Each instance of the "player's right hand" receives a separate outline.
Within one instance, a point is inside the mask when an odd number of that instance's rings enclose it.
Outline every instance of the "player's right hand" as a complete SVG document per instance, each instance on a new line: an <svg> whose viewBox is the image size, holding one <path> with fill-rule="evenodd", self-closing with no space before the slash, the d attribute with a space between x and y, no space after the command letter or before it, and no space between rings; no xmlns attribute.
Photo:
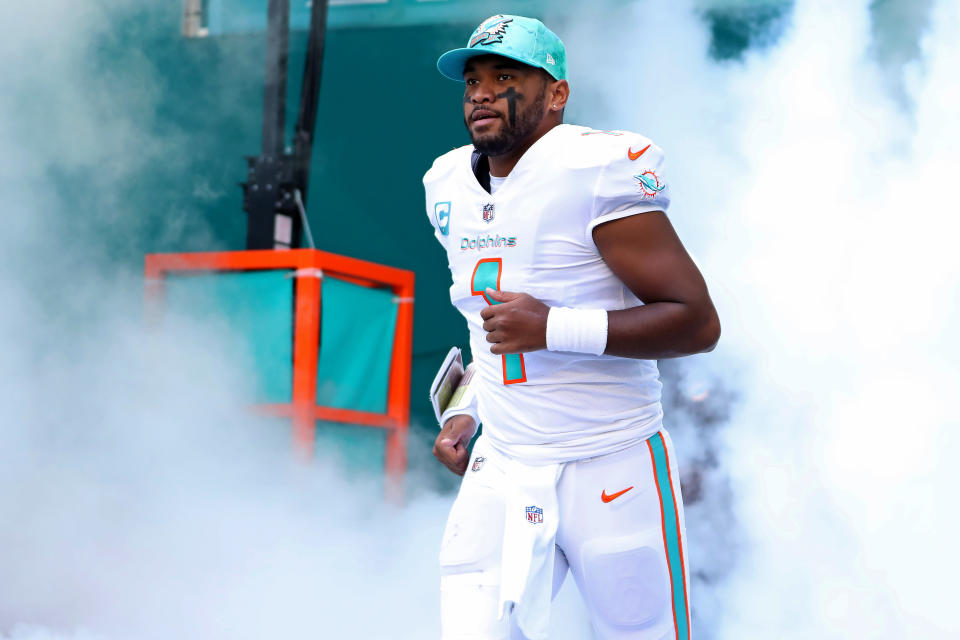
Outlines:
<svg viewBox="0 0 960 640"><path fill-rule="evenodd" d="M473 418L467 415L456 415L447 420L437 437L433 449L433 454L440 462L454 473L461 476L465 473L469 459L468 445L477 428Z"/></svg>

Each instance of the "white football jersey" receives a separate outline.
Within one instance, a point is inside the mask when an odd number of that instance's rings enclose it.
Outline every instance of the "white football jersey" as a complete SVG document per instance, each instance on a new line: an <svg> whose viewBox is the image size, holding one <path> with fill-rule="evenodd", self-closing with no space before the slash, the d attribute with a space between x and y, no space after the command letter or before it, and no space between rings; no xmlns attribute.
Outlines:
<svg viewBox="0 0 960 640"><path fill-rule="evenodd" d="M669 191L662 172L663 152L646 137L627 132L594 130L572 124L556 126L531 146L492 196L479 183L471 167L472 145L461 147L437 158L424 177L427 212L436 236L446 250L452 277L451 300L468 322L472 355L477 364L478 414L491 444L506 454L532 464L563 462L616 452L652 435L662 427L661 388L656 361L542 350L505 356L491 354L479 311L490 303L483 293L487 288L527 293L548 305L590 309L619 310L643 304L608 268L591 237L595 225L629 216L669 208Z"/></svg>

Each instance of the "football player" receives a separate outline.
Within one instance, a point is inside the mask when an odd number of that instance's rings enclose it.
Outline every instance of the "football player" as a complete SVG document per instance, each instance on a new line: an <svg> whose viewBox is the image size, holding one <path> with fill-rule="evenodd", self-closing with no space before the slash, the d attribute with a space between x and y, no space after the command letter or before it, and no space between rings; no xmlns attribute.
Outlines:
<svg viewBox="0 0 960 640"><path fill-rule="evenodd" d="M671 196L662 149L644 136L623 131L603 131L562 123L569 92L564 43L537 19L501 14L483 21L464 47L447 52L437 62L441 74L464 84L463 116L472 143L437 158L424 178L428 216L446 253L452 277L451 300L467 321L475 367L468 404L445 411L433 454L452 471L464 477L446 527L440 551L442 636L445 640L547 638L550 602L568 571L577 582L599 639L690 638L689 570L676 454L662 422L661 389L656 360L712 350L721 328L704 280L666 218ZM469 454L468 445L481 422L484 430Z"/></svg>

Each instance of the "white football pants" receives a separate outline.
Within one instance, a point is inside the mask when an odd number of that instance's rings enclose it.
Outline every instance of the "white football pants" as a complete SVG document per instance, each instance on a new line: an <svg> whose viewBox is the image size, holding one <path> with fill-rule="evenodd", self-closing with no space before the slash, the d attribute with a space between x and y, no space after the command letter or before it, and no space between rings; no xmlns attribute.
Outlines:
<svg viewBox="0 0 960 640"><path fill-rule="evenodd" d="M569 568L584 598L596 636L602 640L690 640L689 583L683 510L675 451L666 430L662 430L651 438L620 452L564 464L557 486L559 513L552 594L557 594ZM523 635L508 616L498 620L498 607L505 501L511 483L497 459L503 460L482 435L475 445L460 491L450 512L441 549L441 616L442 640L525 640Z"/></svg>

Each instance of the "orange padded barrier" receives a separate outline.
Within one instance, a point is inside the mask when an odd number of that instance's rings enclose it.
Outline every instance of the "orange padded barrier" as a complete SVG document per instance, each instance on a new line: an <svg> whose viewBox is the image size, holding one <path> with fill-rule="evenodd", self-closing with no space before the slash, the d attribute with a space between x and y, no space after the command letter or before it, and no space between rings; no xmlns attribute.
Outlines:
<svg viewBox="0 0 960 640"><path fill-rule="evenodd" d="M173 273L291 269L296 271L292 396L291 403L254 405L253 410L261 414L292 419L292 438L295 451L304 461L312 458L315 445L315 421L320 420L387 429L385 464L388 497L402 499L402 481L407 463L407 443L409 424L413 317L414 272L312 249L294 249L285 251L269 250L167 254L148 254L145 259L147 317L158 323L163 313L166 275ZM386 414L376 413L316 405L321 301L321 279L326 275L365 286L390 287L397 298L397 318L390 369Z"/></svg>

